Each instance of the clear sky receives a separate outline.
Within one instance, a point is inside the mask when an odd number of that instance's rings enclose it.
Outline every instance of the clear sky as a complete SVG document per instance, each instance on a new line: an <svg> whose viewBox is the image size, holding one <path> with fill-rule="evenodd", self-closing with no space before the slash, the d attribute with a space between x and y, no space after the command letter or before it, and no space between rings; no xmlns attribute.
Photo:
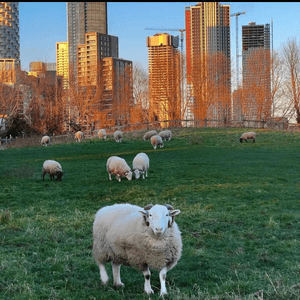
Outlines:
<svg viewBox="0 0 300 300"><path fill-rule="evenodd" d="M140 62L146 70L148 66L148 50L146 46L146 37L161 32L167 32L163 30L145 30L145 28L180 29L185 29L185 6L194 6L198 2L108 2L108 34L119 37L119 57L136 62ZM67 25L66 2L19 2L20 32L20 43L21 65L23 70L29 70L29 63L33 61L56 62L55 42L67 41ZM280 49L282 43L290 37L299 38L300 30L300 19L298 15L300 8L300 2L219 2L223 4L230 4L231 14L246 11L246 14L238 17L239 31L239 51L241 55L241 37L242 25L248 25L248 22L256 22L256 24L270 24L273 18L273 40L274 50ZM231 56L235 63L236 43L236 18L231 16ZM168 31L173 35L181 35L176 31Z"/></svg>

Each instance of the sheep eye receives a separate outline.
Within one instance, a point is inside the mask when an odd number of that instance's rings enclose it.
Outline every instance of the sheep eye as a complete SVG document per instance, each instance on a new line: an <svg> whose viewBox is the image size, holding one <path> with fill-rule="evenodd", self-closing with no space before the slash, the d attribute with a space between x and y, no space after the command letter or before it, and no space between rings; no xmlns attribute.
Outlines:
<svg viewBox="0 0 300 300"><path fill-rule="evenodd" d="M150 217L152 217L152 214L149 214Z"/></svg>

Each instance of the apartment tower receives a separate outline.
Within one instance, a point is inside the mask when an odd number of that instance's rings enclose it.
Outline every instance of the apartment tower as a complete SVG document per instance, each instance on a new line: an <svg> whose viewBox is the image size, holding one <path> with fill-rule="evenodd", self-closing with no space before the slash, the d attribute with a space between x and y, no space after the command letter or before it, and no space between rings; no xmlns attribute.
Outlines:
<svg viewBox="0 0 300 300"><path fill-rule="evenodd" d="M63 79L63 88L66 89L68 88L69 72L69 62L68 47L68 43L66 42L57 42L56 45L56 72L57 76L61 76Z"/></svg>
<svg viewBox="0 0 300 300"><path fill-rule="evenodd" d="M149 78L149 121L163 121L180 119L181 108L180 87L180 56L178 48L179 42L179 36L175 37L166 33L158 33L153 36L147 37ZM164 126L164 122L160 125Z"/></svg>
<svg viewBox="0 0 300 300"><path fill-rule="evenodd" d="M16 80L15 70L20 64L20 53L19 30L19 2L0 2L0 73L0 81L7 84L14 84Z"/></svg>
<svg viewBox="0 0 300 300"><path fill-rule="evenodd" d="M107 2L67 2L67 12L68 34L69 60L69 65L76 78L77 68L77 46L80 45L85 44L85 34L89 32L99 32L97 33L107 34Z"/></svg>
<svg viewBox="0 0 300 300"><path fill-rule="evenodd" d="M242 113L241 117L252 120L261 120L271 116L271 74L270 67L271 63L270 58L270 24L259 25L254 22L249 22L248 25L242 26L242 57L244 98L240 112Z"/></svg>
<svg viewBox="0 0 300 300"><path fill-rule="evenodd" d="M210 98L205 96L200 99L198 95L208 95L207 87L204 86L205 79L209 86L207 78L212 78L216 81L223 77L224 84L227 86L227 93L230 93L230 75L231 71L230 60L230 5L222 5L218 2L199 2L194 6L185 7L186 39L186 60L187 76L188 94L190 102L190 115L197 119L206 117L209 109L216 119L220 117L220 111L225 108L214 104L207 103ZM203 86L201 92L197 90L199 86Z"/></svg>

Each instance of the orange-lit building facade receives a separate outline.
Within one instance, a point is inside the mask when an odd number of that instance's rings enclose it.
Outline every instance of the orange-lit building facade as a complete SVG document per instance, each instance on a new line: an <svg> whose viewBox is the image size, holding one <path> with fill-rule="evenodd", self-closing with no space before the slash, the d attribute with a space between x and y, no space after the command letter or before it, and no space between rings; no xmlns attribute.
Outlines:
<svg viewBox="0 0 300 300"><path fill-rule="evenodd" d="M226 83L229 94L231 82L230 79L231 70L230 59L230 5L222 5L218 2L199 2L194 6L185 7L186 42L186 68L187 76L188 96L192 98L191 105L200 107L204 105L196 101L200 101L195 95L195 89L202 84L201 80L208 77L215 78L226 77ZM219 118L219 110L216 106L211 108L211 112L210 117ZM194 118L199 118L202 114L194 114ZM206 94L205 87L202 93ZM220 67L220 62L223 65Z"/></svg>
<svg viewBox="0 0 300 300"><path fill-rule="evenodd" d="M9 85L14 85L16 82L16 66L15 59L0 59L0 83L3 83Z"/></svg>
<svg viewBox="0 0 300 300"><path fill-rule="evenodd" d="M147 37L148 57L149 81L149 121L157 121L178 120L181 116L181 96L180 89L181 85L180 78L181 80L180 71L180 54L178 49L179 37L175 37L166 33L159 33L153 36Z"/></svg>
<svg viewBox="0 0 300 300"><path fill-rule="evenodd" d="M56 72L57 76L61 76L63 79L63 88L66 89L68 88L69 74L69 64L68 47L68 43L66 42L57 42L56 45Z"/></svg>

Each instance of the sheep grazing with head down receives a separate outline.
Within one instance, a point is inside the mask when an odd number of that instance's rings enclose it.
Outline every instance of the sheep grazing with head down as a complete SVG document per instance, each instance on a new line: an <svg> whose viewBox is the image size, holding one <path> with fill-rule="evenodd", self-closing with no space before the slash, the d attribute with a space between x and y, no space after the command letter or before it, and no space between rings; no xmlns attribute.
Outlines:
<svg viewBox="0 0 300 300"><path fill-rule="evenodd" d="M144 289L145 293L149 294L153 293L150 282L150 269L158 270L161 285L160 296L167 294L166 283L166 273L176 265L181 256L182 246L181 234L175 221L175 216L179 214L181 210L176 210L170 205L155 205L149 204L144 209L138 206L129 204L116 204L111 206L107 206L99 210L96 214L93 226L93 255L100 270L100 278L103 285L106 285L109 279L105 268L104 263L112 261L112 266L114 282L114 286L124 286L120 278L120 266L122 264L134 267L142 271L145 279Z"/></svg>
<svg viewBox="0 0 300 300"><path fill-rule="evenodd" d="M249 139L252 139L254 144L256 137L256 133L254 132L246 132L245 134L244 132L240 138L240 142L242 143L244 139L247 143L248 138Z"/></svg>
<svg viewBox="0 0 300 300"><path fill-rule="evenodd" d="M145 176L148 177L148 173L147 172L149 168L149 157L144 153L138 153L133 160L132 166L132 170L135 175L135 179L139 179L140 175L142 174L143 179L145 179Z"/></svg>
<svg viewBox="0 0 300 300"><path fill-rule="evenodd" d="M152 130L147 132L146 132L143 137L143 140L149 140L153 135L157 135L157 131L156 130Z"/></svg>
<svg viewBox="0 0 300 300"><path fill-rule="evenodd" d="M123 133L121 131L117 130L118 131L115 131L113 135L116 142L120 142L121 144L123 137Z"/></svg>
<svg viewBox="0 0 300 300"><path fill-rule="evenodd" d="M132 179L132 172L130 168L124 159L117 156L111 156L107 161L107 166L106 164L108 175L109 173L109 179L112 180L111 175L111 174L115 175L116 179L120 182L121 180L121 176L123 176L130 180Z"/></svg>
<svg viewBox="0 0 300 300"><path fill-rule="evenodd" d="M162 139L166 141L169 140L171 140L172 134L173 133L169 130L164 130L160 132L159 135L159 137L160 135Z"/></svg>
<svg viewBox="0 0 300 300"><path fill-rule="evenodd" d="M160 146L160 148L164 148L162 147L164 146L162 138L158 135L153 135L155 136L152 136L150 140L153 147L155 149L158 147L156 146Z"/></svg>
<svg viewBox="0 0 300 300"><path fill-rule="evenodd" d="M106 130L105 129L101 129L98 131L98 135L99 139L103 139L106 140L107 135L106 134Z"/></svg>
<svg viewBox="0 0 300 300"><path fill-rule="evenodd" d="M81 142L81 141L84 137L83 132L81 131L77 131L75 134L75 139L77 142Z"/></svg>
<svg viewBox="0 0 300 300"><path fill-rule="evenodd" d="M43 170L42 168L43 178L43 182L46 173L50 175L50 178L51 180L55 178L56 175L56 181L61 181L63 174L61 165L56 161L52 160L46 160L43 164Z"/></svg>
<svg viewBox="0 0 300 300"><path fill-rule="evenodd" d="M41 145L44 146L50 145L51 141L49 136L45 135L47 136L43 136L41 140Z"/></svg>

